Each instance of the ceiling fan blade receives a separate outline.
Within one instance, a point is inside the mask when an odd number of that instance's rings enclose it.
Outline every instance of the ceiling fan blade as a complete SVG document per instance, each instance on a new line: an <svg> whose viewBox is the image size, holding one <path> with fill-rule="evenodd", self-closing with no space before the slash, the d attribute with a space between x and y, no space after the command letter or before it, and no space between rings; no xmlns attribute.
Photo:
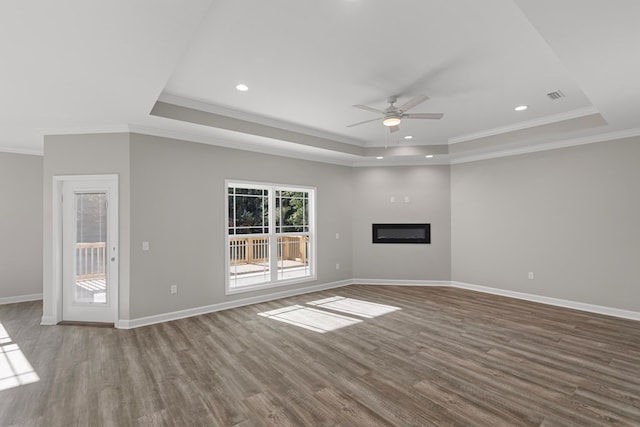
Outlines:
<svg viewBox="0 0 640 427"><path fill-rule="evenodd" d="M379 121L382 119L378 118L374 118L376 119L372 119L356 123L348 125L346 126L348 127L352 127L367 123L375 121Z"/></svg>
<svg viewBox="0 0 640 427"><path fill-rule="evenodd" d="M405 112L429 99L430 98L424 95L418 95L407 102L403 105L398 108L402 111Z"/></svg>
<svg viewBox="0 0 640 427"><path fill-rule="evenodd" d="M380 110L370 107L364 105L356 104L357 105L353 105L353 107L361 109L367 111L379 114L384 114L384 111Z"/></svg>
<svg viewBox="0 0 640 427"><path fill-rule="evenodd" d="M396 132L400 130L399 125L395 125L397 126L393 126L389 127L390 131L390 133L392 133Z"/></svg>
<svg viewBox="0 0 640 427"><path fill-rule="evenodd" d="M402 118L415 119L440 119L445 115L442 113L414 113L412 114L403 114Z"/></svg>

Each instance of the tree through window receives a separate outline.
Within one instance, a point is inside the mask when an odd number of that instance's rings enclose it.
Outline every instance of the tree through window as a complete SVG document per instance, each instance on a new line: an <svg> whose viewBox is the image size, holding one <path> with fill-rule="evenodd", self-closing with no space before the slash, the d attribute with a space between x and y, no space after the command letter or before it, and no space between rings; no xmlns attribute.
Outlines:
<svg viewBox="0 0 640 427"><path fill-rule="evenodd" d="M309 188L251 183L227 182L227 247L228 261L227 292L231 292L286 284L315 277L313 245L313 210L315 189Z"/></svg>

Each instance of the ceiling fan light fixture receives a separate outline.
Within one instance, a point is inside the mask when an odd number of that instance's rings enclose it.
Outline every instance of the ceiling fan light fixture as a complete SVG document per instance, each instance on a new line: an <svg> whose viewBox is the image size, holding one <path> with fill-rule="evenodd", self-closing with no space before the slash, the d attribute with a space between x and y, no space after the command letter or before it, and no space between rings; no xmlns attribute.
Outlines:
<svg viewBox="0 0 640 427"><path fill-rule="evenodd" d="M413 98L400 107L394 105L397 100L396 96L389 97L388 100L389 105L386 109L382 110L359 104L352 105L353 107L370 112L381 115L383 125L389 128L390 133L395 133L400 131L399 124L405 119L430 119L437 120L443 117L443 113L407 113L407 111L426 101L428 97L424 95L418 95ZM346 127L352 127L380 120L378 119L372 119L348 125ZM411 139L409 135L406 139Z"/></svg>
<svg viewBox="0 0 640 427"><path fill-rule="evenodd" d="M398 116L387 116L383 121L383 125L389 127L398 126L401 122L401 118Z"/></svg>

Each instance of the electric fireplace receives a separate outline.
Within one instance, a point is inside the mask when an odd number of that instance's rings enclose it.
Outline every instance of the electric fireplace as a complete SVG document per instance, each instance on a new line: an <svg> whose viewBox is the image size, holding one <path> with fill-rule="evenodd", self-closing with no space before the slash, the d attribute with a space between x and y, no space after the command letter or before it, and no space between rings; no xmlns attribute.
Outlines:
<svg viewBox="0 0 640 427"><path fill-rule="evenodd" d="M372 224L372 243L396 243L419 244L431 244L430 231L430 224L420 223L421 224L411 223L398 223L394 224Z"/></svg>

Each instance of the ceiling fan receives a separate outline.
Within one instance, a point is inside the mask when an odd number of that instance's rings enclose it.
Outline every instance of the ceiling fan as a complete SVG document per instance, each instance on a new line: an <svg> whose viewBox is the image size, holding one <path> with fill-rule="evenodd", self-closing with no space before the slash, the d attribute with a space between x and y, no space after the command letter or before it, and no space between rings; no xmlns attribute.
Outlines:
<svg viewBox="0 0 640 427"><path fill-rule="evenodd" d="M407 111L424 102L430 98L424 95L418 95L399 107L394 105L397 100L397 96L390 96L387 101L390 105L384 110L380 110L360 104L353 105L353 107L383 115L383 125L389 127L391 133L399 131L399 125L403 119L439 119L443 117L444 113L407 113ZM378 118L348 125L347 127L352 127L379 120Z"/></svg>

